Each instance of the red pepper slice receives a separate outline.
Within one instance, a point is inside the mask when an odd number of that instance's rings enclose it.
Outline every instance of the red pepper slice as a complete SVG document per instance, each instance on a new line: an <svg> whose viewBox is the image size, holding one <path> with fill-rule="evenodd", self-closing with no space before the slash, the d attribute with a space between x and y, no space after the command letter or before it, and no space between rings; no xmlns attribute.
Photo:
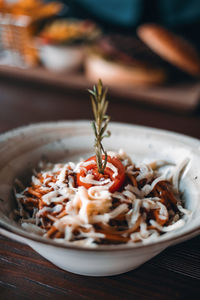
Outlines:
<svg viewBox="0 0 200 300"><path fill-rule="evenodd" d="M110 186L109 191L113 193L113 192L118 191L123 184L125 179L125 169L123 165L120 160L116 157L112 157L108 156L107 158L107 162L111 163L115 167L117 168L118 172L118 173L114 178L113 176L113 172L107 165L104 171L104 175L98 172L98 168L96 162L96 156L94 156L84 161L86 162L91 161L91 164L88 165L83 167L77 175L77 185L79 186L83 186L88 189L89 188L93 186L92 184L85 183L81 181L81 177L85 177L88 173L88 171L90 171L89 173L93 175L94 177L93 179L97 181L104 179L108 179L108 178L114 183ZM103 160L106 157L102 156Z"/></svg>

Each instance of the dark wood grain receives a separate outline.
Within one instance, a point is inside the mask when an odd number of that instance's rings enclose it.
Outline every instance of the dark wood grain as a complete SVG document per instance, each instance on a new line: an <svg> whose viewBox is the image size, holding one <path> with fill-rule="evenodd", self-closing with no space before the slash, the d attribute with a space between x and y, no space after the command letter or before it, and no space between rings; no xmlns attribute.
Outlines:
<svg viewBox="0 0 200 300"><path fill-rule="evenodd" d="M200 238L198 237L186 242L168 249L139 268L123 275L99 278L81 276L60 270L44 259L27 246L0 236L0 299L109 299L198 299L200 288L200 263L199 259L200 247ZM0 82L0 133L15 127L35 122L58 120L86 119L91 118L91 112L90 105L86 91L76 91L63 88L57 88L47 85L24 82L1 77ZM200 110L190 115L174 113L140 104L135 104L126 99L111 97L109 112L112 116L112 121L126 122L170 130L200 138Z"/></svg>
<svg viewBox="0 0 200 300"><path fill-rule="evenodd" d="M184 76L174 81L173 76L167 84L159 86L146 86L145 88L134 86L127 87L110 86L109 89L110 94L119 95L133 101L138 101L160 107L164 107L172 110L185 111L193 111L198 106L199 102L200 81L186 77L185 79ZM71 73L70 76L62 73L51 72L41 66L34 68L23 69L18 67L4 66L0 65L0 75L7 76L7 78L12 77L18 79L36 83L40 82L48 84L58 88L72 88L87 89L91 82L87 80L84 74L81 70Z"/></svg>
<svg viewBox="0 0 200 300"><path fill-rule="evenodd" d="M115 276L98 278L81 276L70 273L60 270L44 259L28 247L2 237L0 239L0 263L1 267L0 282L2 296L7 295L7 291L12 292L16 296L18 295L29 298L33 292L35 299L42 299L44 296L52 299L58 296L60 300L65 297L72 299L101 299L107 297L110 299L133 299L133 297L138 297L135 299L190 299L195 299L199 291L199 281L200 277L199 270L199 258L197 255L200 250L200 238L196 238L192 240L166 250L162 253L136 270L121 275Z"/></svg>

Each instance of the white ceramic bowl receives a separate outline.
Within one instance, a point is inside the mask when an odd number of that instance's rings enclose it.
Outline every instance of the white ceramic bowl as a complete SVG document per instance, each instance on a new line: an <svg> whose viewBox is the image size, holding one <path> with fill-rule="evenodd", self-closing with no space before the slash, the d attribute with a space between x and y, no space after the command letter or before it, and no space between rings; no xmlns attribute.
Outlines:
<svg viewBox="0 0 200 300"><path fill-rule="evenodd" d="M187 157L190 161L181 180L180 186L186 203L186 207L192 211L192 216L183 227L175 231L162 235L155 241L144 245L140 243L130 246L125 245L103 246L100 248L82 248L79 246L65 245L26 232L10 218L10 214L15 204L12 194L13 180L18 178L25 182L30 178L31 171L37 164L42 157L47 157L50 161L55 162L66 160L78 161L80 157L87 158L92 154L93 136L92 130L88 121L70 122L46 123L28 126L11 131L0 136L0 199L0 225L1 223L0 233L6 236L28 245L54 264L61 268L78 274L96 276L102 276L118 274L134 269L154 256L169 246L191 238L200 233L200 141L183 135L155 129L116 123L111 123L109 127L112 133L111 137L105 140L104 144L107 149L116 151L122 148L132 157L133 161L144 160L163 159L172 161L176 163Z"/></svg>
<svg viewBox="0 0 200 300"><path fill-rule="evenodd" d="M82 46L78 46L56 45L50 45L46 44L48 45L41 45L39 48L40 58L42 62L46 68L52 71L59 72L64 72L73 71L80 67L82 65L84 57L84 50Z"/></svg>

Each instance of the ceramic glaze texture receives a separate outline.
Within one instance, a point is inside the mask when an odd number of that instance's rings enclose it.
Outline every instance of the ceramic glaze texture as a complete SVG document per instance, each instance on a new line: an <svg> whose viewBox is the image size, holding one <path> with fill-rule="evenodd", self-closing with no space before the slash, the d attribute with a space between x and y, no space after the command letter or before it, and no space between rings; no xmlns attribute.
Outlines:
<svg viewBox="0 0 200 300"><path fill-rule="evenodd" d="M0 153L1 157L0 168L0 198L4 201L0 201L0 223L5 229L0 229L0 233L29 245L47 259L62 269L83 275L102 276L118 274L134 269L157 254L170 245L183 241L197 235L200 231L200 171L198 167L200 163L200 141L182 135L154 129L116 123L111 123L109 127L112 133L111 137L105 140L104 145L107 150L117 151L122 147L134 162L148 162L157 159L169 161L176 164L188 157L189 163L182 177L180 187L182 191L186 207L190 209L192 213L184 226L178 230L167 233L161 236L156 240L144 245L139 243L130 246L126 245L104 246L96 248L83 248L68 244L64 245L26 232L12 220L10 213L15 206L15 201L12 195L12 189L15 177L19 179L26 184L30 179L32 170L43 157L51 162L70 161L78 162L80 157L87 158L92 155L93 135L89 121L63 122L32 125L9 132L0 136Z"/></svg>

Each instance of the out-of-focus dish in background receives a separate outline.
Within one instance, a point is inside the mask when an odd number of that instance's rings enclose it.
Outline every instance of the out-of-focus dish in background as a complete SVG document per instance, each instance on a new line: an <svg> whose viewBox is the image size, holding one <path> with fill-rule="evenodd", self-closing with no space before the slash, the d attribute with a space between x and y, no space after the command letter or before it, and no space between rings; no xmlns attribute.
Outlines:
<svg viewBox="0 0 200 300"><path fill-rule="evenodd" d="M38 40L39 54L40 59L44 66L45 67L53 71L64 71L68 72L83 66L85 50L86 45L93 42L100 35L100 31L94 23L90 21L85 20L85 21L70 19L66 20L62 20L56 21L45 26L43 30L40 32Z"/></svg>

